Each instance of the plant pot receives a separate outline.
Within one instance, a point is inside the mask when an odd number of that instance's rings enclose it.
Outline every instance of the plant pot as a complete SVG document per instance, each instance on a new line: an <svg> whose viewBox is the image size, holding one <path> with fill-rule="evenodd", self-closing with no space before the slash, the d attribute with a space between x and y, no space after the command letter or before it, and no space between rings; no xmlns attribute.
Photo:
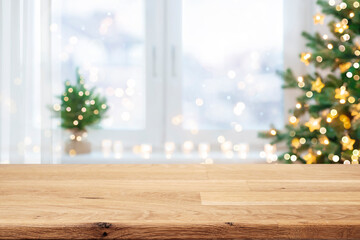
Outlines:
<svg viewBox="0 0 360 240"><path fill-rule="evenodd" d="M83 131L76 129L69 129L70 132L69 139L66 143L65 141L65 148L64 146L65 153L66 153L73 156L73 155L82 154L87 154L91 152L91 143L86 140L87 132L88 131L82 130Z"/></svg>

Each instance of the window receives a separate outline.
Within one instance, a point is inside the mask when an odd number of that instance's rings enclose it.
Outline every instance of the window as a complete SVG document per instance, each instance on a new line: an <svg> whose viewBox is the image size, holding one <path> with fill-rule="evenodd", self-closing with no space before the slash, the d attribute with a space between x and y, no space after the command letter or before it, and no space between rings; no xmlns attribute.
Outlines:
<svg viewBox="0 0 360 240"><path fill-rule="evenodd" d="M88 139L92 144L94 157L106 147L112 152L112 145L122 145L124 153L133 153L144 147L154 154L168 151L182 153L192 150L189 159L204 158L199 152L206 151L206 157L212 157L209 152L215 152L220 160L226 157L234 159L243 158L243 153L256 152L252 159L258 159L265 142L257 139L257 132L268 128L272 122L278 127L282 127L286 118L287 103L294 101L281 87L282 81L275 72L298 60L296 54L301 51L302 42L296 42L301 31L308 28L307 23L300 20L311 14L313 2L295 1L291 3L281 0L258 0L254 1L236 0L35 0L31 1L17 0L3 0L1 4L1 57L16 56L9 63L1 62L1 79L28 79L26 87L21 80L17 88L5 80L0 81L2 88L0 93L19 107L31 107L25 103L31 101L34 106L24 114L6 115L9 107L0 109L0 129L12 138L10 142L3 135L0 141L1 147L15 149L24 146L25 150L40 154L42 159L54 157L52 162L76 161L63 154L62 146L69 135L58 127L59 120L51 118L48 106L57 102L55 96L62 94L64 80L75 81L75 69L79 67L89 86L96 86L101 94L107 97L110 108L108 116L99 127L89 130ZM15 119L32 119L21 134L12 135L11 131L16 131ZM9 132L5 127L12 124ZM26 93L30 87L33 94Z"/></svg>
<svg viewBox="0 0 360 240"><path fill-rule="evenodd" d="M272 121L282 126L282 102L281 81L274 71L282 69L282 55L283 49L282 38L283 34L282 5L282 0L272 1L261 0L253 1L182 0L182 20L181 24L182 44L182 103L184 118L184 129L191 129L195 123L199 129L217 129L221 130L233 128L237 132L252 129L267 129ZM253 9L256 9L256 21L251 21L254 17Z"/></svg>
<svg viewBox="0 0 360 240"><path fill-rule="evenodd" d="M168 97L168 122L174 122L168 125L167 136L169 140L179 139L183 141L193 139L198 142L216 142L219 136L223 136L234 143L248 143L254 147L259 141L256 136L258 131L269 127L270 123L275 123L278 128L283 125L284 114L281 84L282 80L276 75L276 71L283 69L283 0L272 1L260 0L250 2L242 0L221 1L217 0L184 0L182 1L168 1L167 11L168 15L167 37L168 74L165 81L169 81L167 91ZM254 19L254 9L256 9L256 19ZM178 124L178 119L182 119L182 123Z"/></svg>

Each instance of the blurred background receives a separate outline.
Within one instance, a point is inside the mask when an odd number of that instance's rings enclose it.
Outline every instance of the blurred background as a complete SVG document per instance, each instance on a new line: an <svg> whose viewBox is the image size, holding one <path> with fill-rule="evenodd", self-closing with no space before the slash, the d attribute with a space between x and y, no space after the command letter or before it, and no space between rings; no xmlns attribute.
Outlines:
<svg viewBox="0 0 360 240"><path fill-rule="evenodd" d="M258 132L269 128L271 124L281 129L288 117L287 111L295 102L296 91L281 89L282 79L275 73L291 66L299 73L305 73L304 66L299 64L299 54L304 48L304 40L299 37L303 30L311 32L313 27L312 15L318 11L313 0L292 1L274 0L97 0L0 0L0 7L0 163L243 163L259 163L276 161L276 151L282 146L271 146L267 141L256 137ZM76 84L76 70L83 78L85 87L106 98L106 116L97 124L86 128L79 138L72 130L61 128L61 118L56 113L64 104L58 96L64 96L65 83ZM82 147L74 142L85 142L90 148L82 154ZM70 140L70 150L66 145Z"/></svg>

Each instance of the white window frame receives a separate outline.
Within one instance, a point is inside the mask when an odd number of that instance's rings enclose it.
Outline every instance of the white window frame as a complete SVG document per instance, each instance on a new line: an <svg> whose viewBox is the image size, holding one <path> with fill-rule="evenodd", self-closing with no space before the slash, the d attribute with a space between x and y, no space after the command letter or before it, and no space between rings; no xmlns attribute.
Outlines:
<svg viewBox="0 0 360 240"><path fill-rule="evenodd" d="M181 36L181 0L146 0L146 100L146 126L144 130L91 129L88 139L92 142L95 150L101 150L101 143L99 139L119 140L123 142L124 146L130 149L133 145L145 143L152 145L154 149L162 149L164 142L170 141L180 145L187 140L191 140L196 144L204 142L216 145L217 136L224 135L229 140L235 143L247 143L258 151L269 141L257 138L258 131L250 130L237 133L232 130L227 131L221 130L199 130L198 134L194 135L187 131L175 126L171 122L172 117L181 113L181 103L182 99L181 90L181 44L179 40ZM299 36L303 30L312 31L312 24L311 17L314 12L314 3L310 1L295 0L289 1L284 1L284 69L291 67L296 73L301 74L307 73L305 67L299 62L298 55L305 47L305 41ZM288 112L296 103L295 97L299 91L285 89L284 94L284 122L288 122ZM50 17L51 0L42 0L43 9L48 8L48 12L42 12L44 18ZM48 27L51 20L44 20L44 35L49 34ZM45 72L43 78L49 75Z"/></svg>

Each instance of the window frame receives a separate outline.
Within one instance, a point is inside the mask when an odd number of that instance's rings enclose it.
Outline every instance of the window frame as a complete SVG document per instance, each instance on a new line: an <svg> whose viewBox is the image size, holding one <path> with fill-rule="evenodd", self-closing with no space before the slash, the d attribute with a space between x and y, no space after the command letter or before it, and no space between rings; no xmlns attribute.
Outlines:
<svg viewBox="0 0 360 240"><path fill-rule="evenodd" d="M185 141L190 140L197 144L205 142L217 147L216 136L223 135L229 140L235 143L248 143L253 149L260 150L269 141L257 138L258 130L243 131L238 133L232 130L228 131L218 130L204 130L195 135L186 130L182 130L171 123L171 118L176 115L181 114L181 108L173 107L181 103L181 45L178 40L181 39L179 16L181 7L181 0L146 0L146 69L146 104L145 108L146 114L146 126L144 130L93 129L89 129L90 133L88 139L93 145L95 150L101 150L101 143L98 139L121 140L125 148L130 148L134 145L145 143L150 144L156 149L162 149L164 142L174 142L179 145ZM294 69L296 73L303 74L307 71L304 66L299 63L298 55L305 46L304 40L299 37L303 30L312 30L313 26L310 21L298 21L298 19L310 19L314 11L314 4L310 1L295 0L283 2L284 36L284 69L290 67ZM299 90L285 89L283 95L284 123L288 121L288 112L296 103L295 97ZM41 0L43 8L49 11L42 11L44 33L43 40L50 41L48 27L51 22L51 0ZM46 72L42 74L43 78L49 76L53 77L53 72L49 73ZM67 136L65 130L61 130L62 140ZM43 56L46 60L46 50Z"/></svg>

